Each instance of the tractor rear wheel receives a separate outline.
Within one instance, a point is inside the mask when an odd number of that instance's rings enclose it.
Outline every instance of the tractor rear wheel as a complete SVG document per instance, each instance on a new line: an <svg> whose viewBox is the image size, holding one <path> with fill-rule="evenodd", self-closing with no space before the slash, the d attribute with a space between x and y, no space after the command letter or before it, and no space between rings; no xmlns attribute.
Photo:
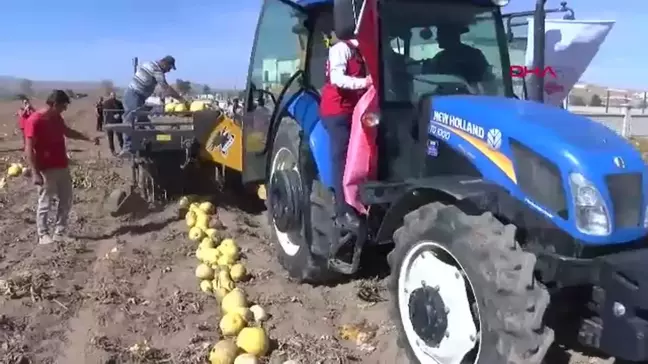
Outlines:
<svg viewBox="0 0 648 364"><path fill-rule="evenodd" d="M504 225L490 213L474 216L468 215L455 206L432 202L406 215L403 226L394 233L395 248L388 256L391 269L390 291L393 297L392 315L399 332L399 343L413 363L456 364L540 364L553 341L554 332L543 324L543 317L550 300L549 294L545 287L534 280L535 255L522 251L515 239L515 226Z"/></svg>
<svg viewBox="0 0 648 364"><path fill-rule="evenodd" d="M275 244L279 261L293 279L303 282L318 284L338 279L339 274L330 269L328 263L328 252L333 240L333 195L318 179L316 171L308 145L302 142L302 132L296 121L286 117L281 120L273 142L270 169L267 183L267 211L272 240Z"/></svg>

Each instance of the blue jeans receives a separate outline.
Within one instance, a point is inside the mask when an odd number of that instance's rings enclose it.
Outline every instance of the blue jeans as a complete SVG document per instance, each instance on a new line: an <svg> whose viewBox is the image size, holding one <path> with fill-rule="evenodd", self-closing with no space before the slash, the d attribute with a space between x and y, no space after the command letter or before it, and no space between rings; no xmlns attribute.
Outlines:
<svg viewBox="0 0 648 364"><path fill-rule="evenodd" d="M133 90L128 87L124 94L123 99L124 112L122 120L123 123L131 124L135 122L139 122L144 121L138 116L138 112L144 109L146 98L145 96L139 94ZM131 139L130 135L124 134L124 140L123 149L132 152L132 146Z"/></svg>
<svg viewBox="0 0 648 364"><path fill-rule="evenodd" d="M352 207L347 204L344 197L343 183L343 179L349 142L351 131L351 115L345 114L343 115L329 116L321 118L322 122L330 137L333 181L333 186L335 197L335 205L337 215L343 215L345 212L352 211Z"/></svg>

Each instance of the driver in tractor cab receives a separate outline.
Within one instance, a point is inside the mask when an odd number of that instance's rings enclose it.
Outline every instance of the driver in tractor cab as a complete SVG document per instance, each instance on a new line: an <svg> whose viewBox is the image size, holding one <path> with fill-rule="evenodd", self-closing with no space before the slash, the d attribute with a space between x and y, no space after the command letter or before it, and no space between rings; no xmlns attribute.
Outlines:
<svg viewBox="0 0 648 364"><path fill-rule="evenodd" d="M355 106L372 82L366 68L364 59L359 51L357 39L343 41L339 40L329 48L326 72L325 83L321 91L320 114L322 122L330 137L331 146L336 212L336 224L340 227L353 228L358 224L355 210L345 202L343 187L343 178L348 146L350 137L352 116Z"/></svg>
<svg viewBox="0 0 648 364"><path fill-rule="evenodd" d="M462 78L471 86L483 86L488 87L488 84L495 80L491 71L491 67L483 53L478 49L470 46L461 42L461 35L469 31L468 27L454 24L449 25L445 24L437 26L437 41L441 52L437 53L432 59L425 63L422 70L424 74L445 74L458 76Z"/></svg>

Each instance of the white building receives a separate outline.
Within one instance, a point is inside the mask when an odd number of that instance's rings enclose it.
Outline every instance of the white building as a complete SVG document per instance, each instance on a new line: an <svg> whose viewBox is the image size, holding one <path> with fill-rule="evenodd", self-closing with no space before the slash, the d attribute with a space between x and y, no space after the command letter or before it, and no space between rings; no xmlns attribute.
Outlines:
<svg viewBox="0 0 648 364"><path fill-rule="evenodd" d="M262 75L256 75L261 77L263 81L263 89L272 89L284 85L292 75L295 69L297 69L299 65L299 59L264 59L262 67Z"/></svg>

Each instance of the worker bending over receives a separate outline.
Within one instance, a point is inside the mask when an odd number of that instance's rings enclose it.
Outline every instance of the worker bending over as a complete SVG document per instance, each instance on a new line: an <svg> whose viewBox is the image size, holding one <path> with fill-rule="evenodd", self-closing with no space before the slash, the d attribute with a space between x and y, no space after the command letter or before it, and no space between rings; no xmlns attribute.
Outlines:
<svg viewBox="0 0 648 364"><path fill-rule="evenodd" d="M329 133L331 145L336 212L336 223L341 227L351 228L357 225L356 213L354 209L345 202L343 186L344 171L351 130L351 121L354 108L366 90L373 83L367 72L364 60L358 48L358 41L353 39L346 41L339 41L330 47L327 64L325 84L321 92L320 115L325 128Z"/></svg>
<svg viewBox="0 0 648 364"><path fill-rule="evenodd" d="M165 74L176 69L175 60L172 56L166 56L160 60L153 62L147 62L141 65L137 70L132 80L125 91L123 99L124 112L123 123L131 123L138 120L138 112L142 110L146 100L154 93L156 86L160 86L167 97L168 96L174 98L179 101L186 104L187 102L180 94L166 82ZM123 149L119 152L118 156L127 158L132 156L132 150L131 139L129 135L124 134L124 142Z"/></svg>

